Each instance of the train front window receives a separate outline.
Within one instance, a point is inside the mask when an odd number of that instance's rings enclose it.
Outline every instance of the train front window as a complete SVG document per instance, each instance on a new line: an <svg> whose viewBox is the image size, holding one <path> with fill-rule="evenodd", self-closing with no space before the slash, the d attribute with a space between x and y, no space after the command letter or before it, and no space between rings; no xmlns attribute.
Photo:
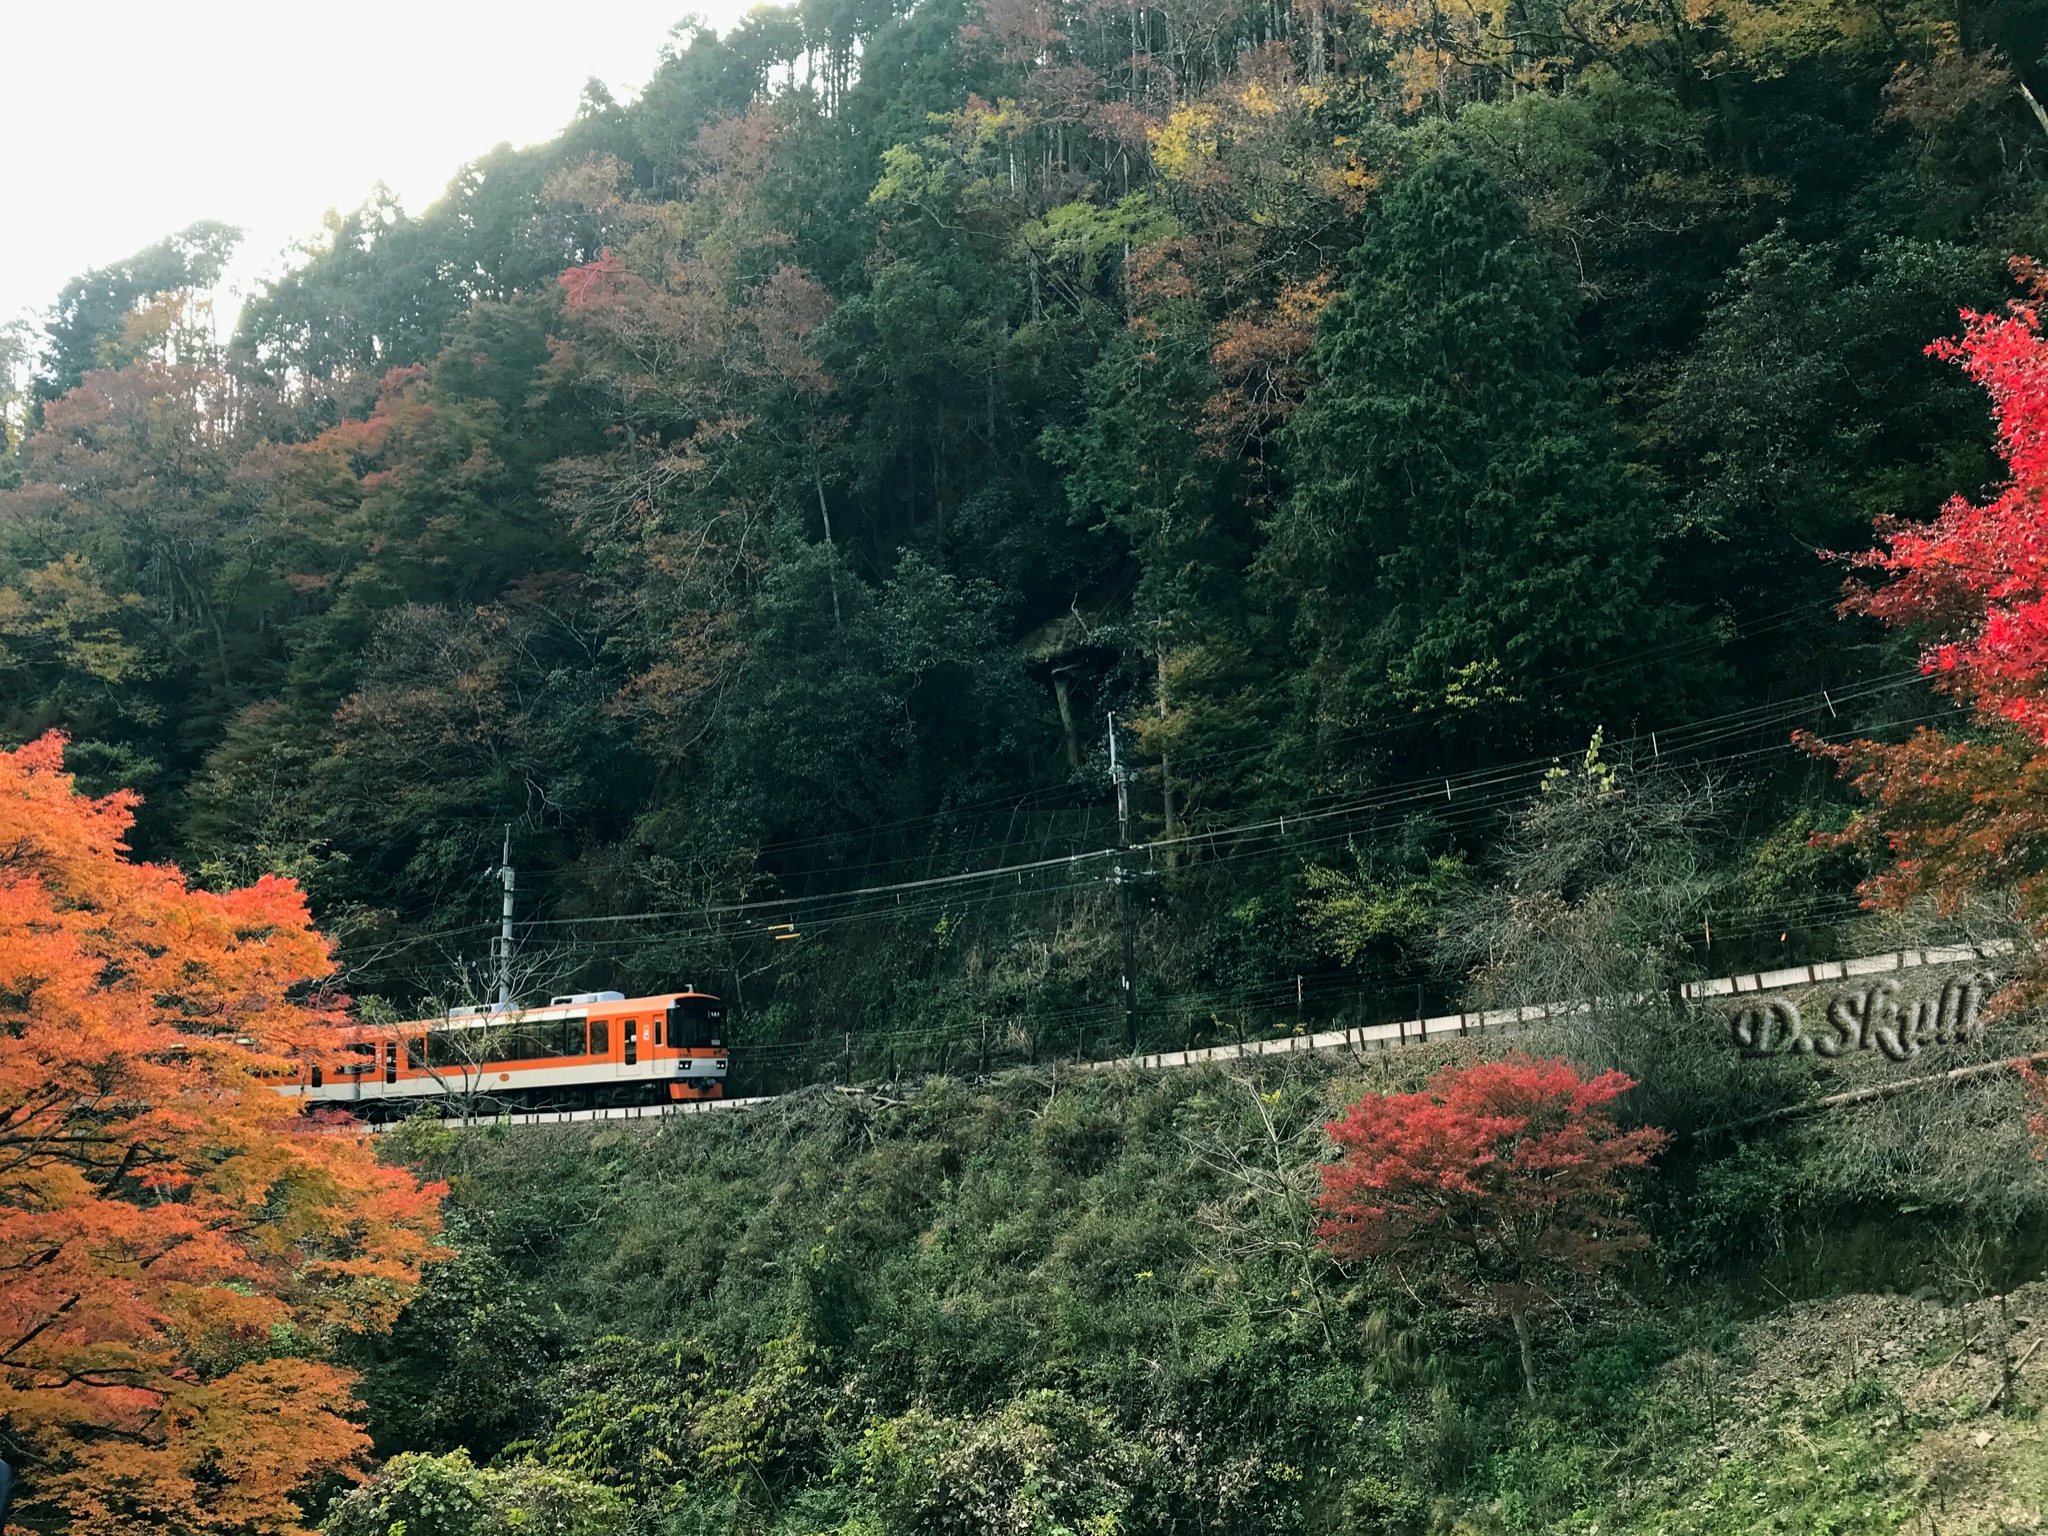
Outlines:
<svg viewBox="0 0 2048 1536"><path fill-rule="evenodd" d="M669 1012L669 1043L676 1048L715 1048L724 1045L725 1010L718 999L698 994L678 998L671 1006Z"/></svg>

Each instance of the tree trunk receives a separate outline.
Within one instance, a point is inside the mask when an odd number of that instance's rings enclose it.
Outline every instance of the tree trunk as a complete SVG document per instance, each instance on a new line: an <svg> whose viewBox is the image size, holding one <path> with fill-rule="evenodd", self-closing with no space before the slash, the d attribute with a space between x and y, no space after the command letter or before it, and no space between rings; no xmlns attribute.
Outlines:
<svg viewBox="0 0 2048 1536"><path fill-rule="evenodd" d="M1160 767L1164 820L1164 837L1169 845L1163 850L1163 862L1167 868L1177 867L1179 850L1171 844L1179 834L1176 799L1170 757L1162 744ZM1170 716L1167 692L1167 664L1163 645L1156 657L1157 677L1157 710L1163 724Z"/></svg>
<svg viewBox="0 0 2048 1536"><path fill-rule="evenodd" d="M1063 732L1066 758L1070 770L1078 771L1081 765L1081 753L1072 711L1069 688L1066 678L1061 673L1055 673L1053 680L1054 692Z"/></svg>
<svg viewBox="0 0 2048 1536"><path fill-rule="evenodd" d="M1535 1390L1532 1336L1526 1311L1518 1306L1510 1311L1517 1339L1526 1397L1533 1400L1536 1394Z"/></svg>
<svg viewBox="0 0 2048 1536"><path fill-rule="evenodd" d="M2002 1414L2008 1417L2013 1416L2017 1372L2015 1367L2011 1346L2011 1326L2008 1294L2001 1293L1998 1297L1998 1359L2000 1370L1999 1406Z"/></svg>
<svg viewBox="0 0 2048 1536"><path fill-rule="evenodd" d="M821 516L824 536L831 558L828 570L835 621L835 630L843 627L840 598L836 577L836 544L833 538L826 497L822 482L821 469L814 451L813 456L814 483Z"/></svg>

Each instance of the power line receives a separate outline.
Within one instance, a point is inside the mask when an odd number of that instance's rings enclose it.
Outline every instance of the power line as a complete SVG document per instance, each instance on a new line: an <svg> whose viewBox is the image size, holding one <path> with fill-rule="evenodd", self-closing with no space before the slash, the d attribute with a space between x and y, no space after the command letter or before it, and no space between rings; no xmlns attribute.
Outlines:
<svg viewBox="0 0 2048 1536"><path fill-rule="evenodd" d="M1015 812L1087 792L1089 784L1069 781L1024 792L957 803L937 810L839 832L763 842L752 850L758 855L795 853L866 838L871 846L884 834L957 820L973 820L976 813ZM1563 670L1531 680L1527 686L1540 688L1574 678L1592 677L1620 665L1631 665L1660 656L1676 657L1726 644L1725 637L1710 636L1673 642L1625 657ZM1211 768L1273 750L1272 742L1186 754L1180 760L1181 778L1194 777ZM1337 747L1414 731L1417 721L1381 722L1316 738L1314 749L1325 754ZM1760 620L1745 625L1741 615L1735 616L1739 639L1771 632L1808 611L1806 605L1794 605L1763 616ZM901 860L877 860L871 856L858 865L845 866L845 871L865 873ZM1672 736L1689 728L1683 726L1635 737L1637 743L1655 735ZM1853 685L1835 696L1844 700L1855 696ZM1917 679L1917 669L1900 676ZM1779 707L1768 704L1751 708L1767 710Z"/></svg>
<svg viewBox="0 0 2048 1536"><path fill-rule="evenodd" d="M745 937L753 914L802 912L806 929L818 930L888 917L901 921L952 909L960 894L984 908L997 898L974 889L1008 878L1019 886L1007 899L1042 899L1096 886L1095 875L1045 888L1038 879L1052 870L1078 874L1118 855L1116 848L1098 848L1070 854L839 891L628 913L525 920L520 926L528 931L651 923L686 924L659 934L607 942L584 938L575 942L582 949L643 948L651 942L684 942ZM1130 853L1150 856L1207 846L1207 867L1314 850L1350 840L1356 830L1330 826L1335 822L1427 807L1438 826L1469 827L1528 797L1532 781L1560 761L1551 754L1449 776L1426 776L1379 787L1359 798L1310 797L1293 810L1239 826L1201 829L1132 845ZM1832 719L1842 703L1868 699L1908 686L1922 677L1917 668L1783 701L1758 705L1620 740L1617 748L1653 743L1654 762L1685 755L1694 769L1720 766L1785 750L1783 742L1702 759L1695 754L1721 741L1828 709ZM489 926L481 923L377 942L349 966L358 973L428 943L478 936ZM1892 729L1942 718L1952 710L1889 723ZM342 945L337 952L356 956L358 947ZM1434 808L1437 795L1446 797L1443 810Z"/></svg>
<svg viewBox="0 0 2048 1536"><path fill-rule="evenodd" d="M1433 804L1440 793L1460 821L1526 797L1528 782L1558 764L1554 754L1452 776L1425 776L1382 787L1360 797L1329 804L1323 796L1303 802L1300 808L1241 825L1204 829L1130 844L1129 853L1150 855L1270 834L1284 840L1291 827L1318 826L1338 818ZM1042 859L832 892L774 897L680 909L652 909L632 913L529 920L527 927L570 927L729 916L829 907L866 898L958 887L1053 869L1074 869L1117 857L1119 848L1109 847ZM1890 675L1837 691L1819 692L1782 704L1753 707L1712 720L1658 731L1660 737L1676 738L1668 749L1671 756L1830 706L1878 695L1919 680L1919 671ZM1745 752L1693 762L1692 767L1709 767L1784 750L1783 742ZM1210 862L1245 857L1243 848L1213 856ZM1651 732L1617 742L1617 747L1646 743ZM1911 724L1944 717L1944 711L1893 724ZM1702 736L1697 733L1714 724L1722 728Z"/></svg>

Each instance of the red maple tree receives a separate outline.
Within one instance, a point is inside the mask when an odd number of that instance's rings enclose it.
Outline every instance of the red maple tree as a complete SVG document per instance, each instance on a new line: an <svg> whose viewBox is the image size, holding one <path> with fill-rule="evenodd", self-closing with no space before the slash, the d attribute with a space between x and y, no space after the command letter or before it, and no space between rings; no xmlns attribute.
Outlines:
<svg viewBox="0 0 2048 1536"><path fill-rule="evenodd" d="M1624 1210L1628 1175L1645 1166L1667 1139L1661 1129L1619 1129L1606 1108L1634 1083L1618 1071L1585 1080L1567 1061L1518 1058L1440 1071L1423 1092L1368 1096L1327 1127L1342 1156L1323 1168L1320 1237L1327 1251L1340 1260L1413 1258L1450 1289L1477 1293L1511 1317L1519 1346L1525 1391L1534 1394L1534 1365L1529 1313L1564 1285L1582 1282L1645 1241Z"/></svg>
<svg viewBox="0 0 2048 1536"><path fill-rule="evenodd" d="M292 1054L332 1017L302 995L333 968L297 888L272 876L227 894L191 889L177 871L124 857L134 796L81 797L63 770L61 737L0 753L0 1440L23 1475L22 1497L33 1520L54 1520L75 1535L297 1532L304 1518L293 1498L323 1475L352 1475L369 1442L356 1423L355 1377L328 1358L338 1335L389 1325L434 1249L439 1191L376 1161L359 1128L299 1117L273 1088L297 1075Z"/></svg>
<svg viewBox="0 0 2048 1536"><path fill-rule="evenodd" d="M1841 840L1887 850L1892 865L1862 887L1868 904L1896 907L1923 896L1944 913L1956 912L1988 892L2005 893L2035 932L2048 931L2048 344L2041 335L2040 303L2048 296L2048 272L2023 260L2014 269L2031 294L1996 313L1964 312L1965 335L1933 344L1929 352L1959 362L1989 394L2008 479L1996 495L1981 504L1957 495L1931 523L1881 523L1881 546L1854 563L1880 580L1853 583L1844 607L1923 632L1922 666L1937 688L1971 710L1976 731L1969 740L1924 727L1900 744L1860 740L1832 747L1801 735L1803 745L1834 760L1870 803Z"/></svg>

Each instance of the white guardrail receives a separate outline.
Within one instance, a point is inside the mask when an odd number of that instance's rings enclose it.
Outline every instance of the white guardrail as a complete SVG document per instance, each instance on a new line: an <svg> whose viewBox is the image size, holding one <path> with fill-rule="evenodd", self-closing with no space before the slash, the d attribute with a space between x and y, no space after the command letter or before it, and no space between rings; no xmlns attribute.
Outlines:
<svg viewBox="0 0 2048 1536"><path fill-rule="evenodd" d="M1533 1006L1455 1013L1194 1049L1074 1064L1076 1070L1102 1070L1123 1067L1164 1070L1275 1055L1402 1048L1455 1037L1465 1037L1544 1020L1554 1009ZM2002 942L1925 948L1686 983L1682 995L1697 1000L1745 996L1920 969L1994 959L2011 953L2011 943ZM528 1126L651 1119L752 1108L777 1101L778 1095L732 1099L686 1101L626 1107L444 1118L440 1124L451 1127Z"/></svg>

